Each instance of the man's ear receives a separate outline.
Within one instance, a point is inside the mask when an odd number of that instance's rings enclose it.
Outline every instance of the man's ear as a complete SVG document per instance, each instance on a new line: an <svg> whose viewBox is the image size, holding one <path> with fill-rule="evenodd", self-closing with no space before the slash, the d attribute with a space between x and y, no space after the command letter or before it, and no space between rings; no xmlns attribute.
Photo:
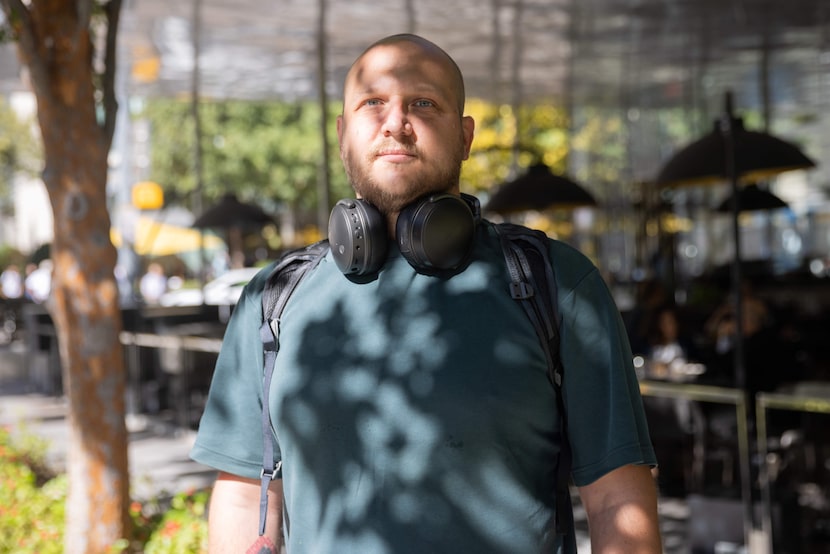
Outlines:
<svg viewBox="0 0 830 554"><path fill-rule="evenodd" d="M338 143L342 144L343 124L343 118L342 114L337 116L336 121L336 127L338 139Z"/></svg>
<svg viewBox="0 0 830 554"><path fill-rule="evenodd" d="M474 135L475 121L471 116L464 116L462 119L462 130L464 141L464 153L463 160L468 159Z"/></svg>

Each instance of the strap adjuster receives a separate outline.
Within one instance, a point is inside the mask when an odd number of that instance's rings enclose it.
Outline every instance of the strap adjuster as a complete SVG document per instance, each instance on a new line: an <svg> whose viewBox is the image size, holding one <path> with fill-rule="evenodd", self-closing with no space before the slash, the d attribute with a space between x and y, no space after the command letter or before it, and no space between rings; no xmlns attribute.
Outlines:
<svg viewBox="0 0 830 554"><path fill-rule="evenodd" d="M523 282L512 282L510 285L510 289L511 297L516 300L523 300L528 299L534 296L534 291L532 286L529 283L521 281Z"/></svg>
<svg viewBox="0 0 830 554"><path fill-rule="evenodd" d="M282 461L276 463L274 469L270 473L264 468L261 469L260 477L261 479L266 477L272 481L276 479L281 471Z"/></svg>

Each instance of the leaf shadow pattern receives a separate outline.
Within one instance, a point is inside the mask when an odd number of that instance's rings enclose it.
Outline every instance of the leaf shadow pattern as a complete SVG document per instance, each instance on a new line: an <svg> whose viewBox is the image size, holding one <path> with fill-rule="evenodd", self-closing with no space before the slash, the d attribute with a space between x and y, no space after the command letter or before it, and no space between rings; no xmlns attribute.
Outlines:
<svg viewBox="0 0 830 554"><path fill-rule="evenodd" d="M462 289L452 280L415 276L402 287L393 272L347 298L331 296L322 285L313 310L300 329L289 329L275 377L277 432L282 454L287 517L292 524L315 517L320 542L336 536L337 552L401 552L402 544L390 545L383 537L406 537L406 552L536 552L551 515L553 499L539 491L553 491L553 478L551 461L557 453L551 439L558 431L558 416L545 371L544 358L529 322L507 293L486 285L495 278L493 265L481 264L470 267ZM505 372L516 387L504 387ZM335 545L314 544L323 552ZM518 350L530 351L522 357L517 365ZM517 426L525 429L521 437L515 435ZM291 490L301 482L303 490Z"/></svg>

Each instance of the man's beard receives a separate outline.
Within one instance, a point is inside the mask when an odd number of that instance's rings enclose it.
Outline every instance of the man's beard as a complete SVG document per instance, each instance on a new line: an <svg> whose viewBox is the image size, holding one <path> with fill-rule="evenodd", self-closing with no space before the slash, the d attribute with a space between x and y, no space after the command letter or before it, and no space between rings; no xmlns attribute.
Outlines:
<svg viewBox="0 0 830 554"><path fill-rule="evenodd" d="M385 187L370 175L367 168L371 166L377 149L373 149L366 157L363 164L356 162L353 155L347 153L343 160L345 170L350 183L359 197L376 207L380 213L386 216L397 214L405 207L417 199L431 194L446 193L457 188L460 176L462 157L460 150L452 163L448 162L444 168L434 168L426 175L407 176L400 179L410 179L405 187L397 186L394 192Z"/></svg>

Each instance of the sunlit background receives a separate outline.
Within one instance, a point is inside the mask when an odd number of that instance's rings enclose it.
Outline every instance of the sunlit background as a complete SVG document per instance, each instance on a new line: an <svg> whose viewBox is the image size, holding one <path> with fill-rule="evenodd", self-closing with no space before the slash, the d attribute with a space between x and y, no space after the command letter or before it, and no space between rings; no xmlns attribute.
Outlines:
<svg viewBox="0 0 830 554"><path fill-rule="evenodd" d="M243 233L244 260L228 261L229 265L249 264L277 250L316 238L323 232L329 205L349 192L337 159L333 122L347 65L372 41L392 32L414 31L438 42L457 60L466 77L469 97L467 111L479 121L473 154L463 171L463 188L486 201L495 189L539 162L577 182L597 199L594 207L553 206L509 215L583 248L616 282L632 282L670 265L672 279L682 282L728 263L733 256L729 214L716 211L729 194L728 184L659 189L655 183L657 172L673 153L711 130L715 120L723 116L727 92L734 94L734 110L748 129L765 131L796 144L816 163L815 169L785 173L759 185L786 201L786 207L741 214L743 259L760 261L775 274L798 271L826 276L830 246L830 159L830 7L819 0L678 1L562 0L472 1L403 0L382 5L360 1L274 2L199 0L176 3L146 0L125 3L120 28L118 87L121 108L111 160L110 199L116 235L136 242L137 222L147 218L186 227L229 192L271 214L276 225ZM33 173L6 172L0 200L4 212L0 241L26 252L49 240L50 226L42 220L46 196ZM0 81L6 96L5 109L31 119L34 108L11 43L0 50ZM139 214L132 195L133 186L147 180L161 185L164 205Z"/></svg>

